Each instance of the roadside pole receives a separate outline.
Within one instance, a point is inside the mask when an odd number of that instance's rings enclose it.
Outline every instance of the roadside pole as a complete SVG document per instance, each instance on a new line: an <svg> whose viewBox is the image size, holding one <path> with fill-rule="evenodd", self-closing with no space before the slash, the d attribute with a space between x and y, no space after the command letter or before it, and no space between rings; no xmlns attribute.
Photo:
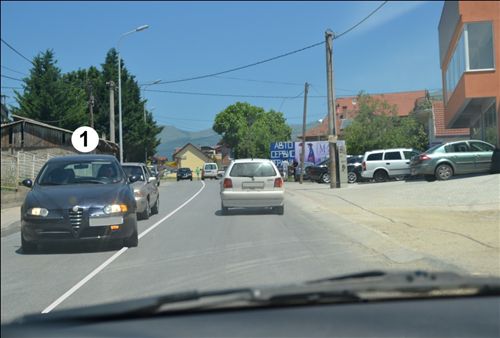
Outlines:
<svg viewBox="0 0 500 338"><path fill-rule="evenodd" d="M337 169L336 152L337 154L336 143L337 139L336 134L336 108L334 103L335 99L333 81L333 41L334 33L330 30L325 31L325 36L327 76L327 89L328 111L328 121L329 133L328 137L329 147L330 171L330 188L340 188L340 183L337 179Z"/></svg>
<svg viewBox="0 0 500 338"><path fill-rule="evenodd" d="M306 124L307 104L307 98L309 85L306 81L305 85L304 96L303 122L302 133L302 149L300 161L301 161L301 165L300 184L304 183L303 182L304 169L305 151L305 146L306 128Z"/></svg>

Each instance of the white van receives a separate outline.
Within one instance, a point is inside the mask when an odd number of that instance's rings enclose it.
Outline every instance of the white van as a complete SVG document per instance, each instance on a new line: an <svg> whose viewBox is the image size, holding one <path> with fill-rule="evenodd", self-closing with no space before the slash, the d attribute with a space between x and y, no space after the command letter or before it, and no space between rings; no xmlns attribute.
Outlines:
<svg viewBox="0 0 500 338"><path fill-rule="evenodd" d="M202 180L204 180L206 178L217 179L218 171L218 167L216 163L205 163L202 170Z"/></svg>

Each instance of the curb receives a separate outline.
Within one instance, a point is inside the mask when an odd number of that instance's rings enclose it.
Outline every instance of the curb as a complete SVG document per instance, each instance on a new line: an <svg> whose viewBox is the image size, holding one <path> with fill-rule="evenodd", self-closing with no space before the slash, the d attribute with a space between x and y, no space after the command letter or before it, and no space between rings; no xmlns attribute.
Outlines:
<svg viewBox="0 0 500 338"><path fill-rule="evenodd" d="M5 226L2 226L1 231L1 237L4 237L20 231L21 227L21 223L20 221L16 221L14 222L9 224Z"/></svg>

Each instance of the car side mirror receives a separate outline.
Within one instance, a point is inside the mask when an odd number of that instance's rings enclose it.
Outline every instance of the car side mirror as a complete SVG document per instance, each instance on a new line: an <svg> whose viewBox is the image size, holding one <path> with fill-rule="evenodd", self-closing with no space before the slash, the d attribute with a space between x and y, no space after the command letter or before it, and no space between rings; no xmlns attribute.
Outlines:
<svg viewBox="0 0 500 338"><path fill-rule="evenodd" d="M156 181L156 178L154 177L149 177L149 178L148 182L152 182Z"/></svg>
<svg viewBox="0 0 500 338"><path fill-rule="evenodd" d="M131 175L130 177L129 175L128 181L129 179L129 183L133 183L139 181L140 179L140 175Z"/></svg>
<svg viewBox="0 0 500 338"><path fill-rule="evenodd" d="M22 185L26 187L31 188L33 185L33 181L30 179L26 179L22 181Z"/></svg>

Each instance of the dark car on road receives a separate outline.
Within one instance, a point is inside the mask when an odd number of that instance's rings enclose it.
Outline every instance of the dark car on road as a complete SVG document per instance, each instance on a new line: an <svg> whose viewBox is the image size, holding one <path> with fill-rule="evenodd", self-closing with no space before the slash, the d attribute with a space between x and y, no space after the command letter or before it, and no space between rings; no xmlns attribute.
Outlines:
<svg viewBox="0 0 500 338"><path fill-rule="evenodd" d="M418 156L413 157L410 164L411 176L423 175L427 181L443 180L447 180L454 175L462 174L481 173L487 173L490 171L493 152L495 148L492 144L478 140L468 140L464 141L457 141L435 146Z"/></svg>
<svg viewBox="0 0 500 338"><path fill-rule="evenodd" d="M176 178L177 176L177 181L182 180L188 180L188 179L192 181L192 172L190 168L179 168L177 171Z"/></svg>
<svg viewBox="0 0 500 338"><path fill-rule="evenodd" d="M136 212L136 205L133 192L129 184L135 181L137 177L128 178L115 157L108 155L79 155L52 158L45 163L35 181L29 179L23 180L23 185L31 188L21 208L21 240L23 252L35 251L40 243L51 242L95 240L110 242L116 240L129 247L138 246L138 236Z"/></svg>

